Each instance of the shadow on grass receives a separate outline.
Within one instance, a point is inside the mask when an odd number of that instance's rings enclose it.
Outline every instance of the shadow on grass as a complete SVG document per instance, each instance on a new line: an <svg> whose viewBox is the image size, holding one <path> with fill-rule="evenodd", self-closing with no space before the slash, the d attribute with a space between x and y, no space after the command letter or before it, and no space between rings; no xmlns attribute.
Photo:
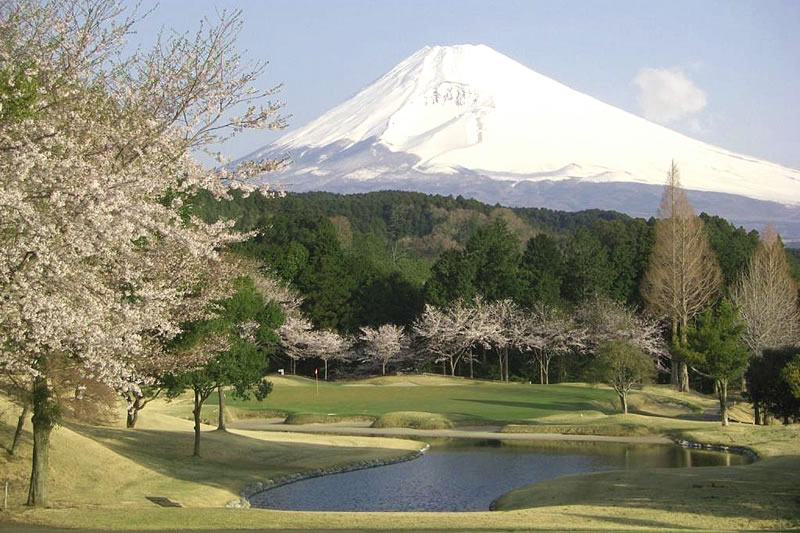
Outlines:
<svg viewBox="0 0 800 533"><path fill-rule="evenodd" d="M607 522L621 526L632 526L640 528L644 527L649 528L657 528L660 530L668 530L672 529L681 530L685 530L686 528L672 523L652 520L637 519L626 517L613 517L587 514L569 513L570 516L582 519Z"/></svg>
<svg viewBox="0 0 800 533"><path fill-rule="evenodd" d="M98 442L113 451L147 468L172 478L230 490L236 492L249 483L266 480L280 475L360 461L369 455L373 457L386 457L400 455L403 451L374 448L353 448L290 442L267 441L220 431L204 431L201 435L201 457L192 457L194 434L184 431L108 428L69 423L69 429Z"/></svg>
<svg viewBox="0 0 800 533"><path fill-rule="evenodd" d="M515 508L557 505L592 505L643 509L655 516L659 511L698 514L698 528L704 528L703 517L770 520L774 519L797 520L800 497L800 458L792 455L765 459L746 466L634 470L596 473L584 476L562 478L533 485L512 494ZM631 519L586 515L586 517L614 522L621 526L639 525L651 527L674 527L669 525Z"/></svg>

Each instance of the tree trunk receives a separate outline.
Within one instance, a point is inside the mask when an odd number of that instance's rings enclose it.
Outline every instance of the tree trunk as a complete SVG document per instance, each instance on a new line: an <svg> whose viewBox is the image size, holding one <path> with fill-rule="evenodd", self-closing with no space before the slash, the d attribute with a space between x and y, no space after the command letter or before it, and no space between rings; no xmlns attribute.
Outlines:
<svg viewBox="0 0 800 533"><path fill-rule="evenodd" d="M448 360L450 361L451 369L451 376L454 377L455 375L456 367L456 363L453 357Z"/></svg>
<svg viewBox="0 0 800 533"><path fill-rule="evenodd" d="M720 404L721 417L722 425L727 427L729 424L728 416L727 393L727 380L716 380L716 387Z"/></svg>
<svg viewBox="0 0 800 533"><path fill-rule="evenodd" d="M670 381L671 385L678 389L679 383L678 370L679 372L678 362L673 358L671 358L671 370ZM678 342L678 324L677 319L673 316L671 320L671 334L670 341L674 343Z"/></svg>
<svg viewBox="0 0 800 533"><path fill-rule="evenodd" d="M382 375L385 375L386 373L386 362L382 363Z"/></svg>
<svg viewBox="0 0 800 533"><path fill-rule="evenodd" d="M540 375L539 383L543 385L544 383L544 362L542 357L541 354L538 358L539 365Z"/></svg>
<svg viewBox="0 0 800 533"><path fill-rule="evenodd" d="M471 353L470 356L469 363L470 379L474 379L473 362L473 358Z"/></svg>
<svg viewBox="0 0 800 533"><path fill-rule="evenodd" d="M327 381L328 377L328 359L324 360L324 380Z"/></svg>
<svg viewBox="0 0 800 533"><path fill-rule="evenodd" d="M544 372L545 384L549 384L549 370L550 358L546 356L544 362L545 362L544 367Z"/></svg>
<svg viewBox="0 0 800 533"><path fill-rule="evenodd" d="M11 446L9 450L10 455L14 455L16 451L21 440L22 433L24 426L25 422L30 411L30 406L27 402L23 406L23 410L19 417L15 432Z"/></svg>
<svg viewBox="0 0 800 533"><path fill-rule="evenodd" d="M129 430L135 428L136 423L138 419L138 409L133 405L132 408L128 409L126 415L126 426Z"/></svg>
<svg viewBox="0 0 800 533"><path fill-rule="evenodd" d="M135 396L133 403L129 407L127 411L126 418L126 427L130 429L134 428L138 420L138 413L143 406L140 396Z"/></svg>
<svg viewBox="0 0 800 533"><path fill-rule="evenodd" d="M689 392L689 381L688 366L685 361L679 361L679 392Z"/></svg>
<svg viewBox="0 0 800 533"><path fill-rule="evenodd" d="M499 372L499 379L501 382L504 381L504 373L503 354L502 349L498 349L497 352L498 356Z"/></svg>
<svg viewBox="0 0 800 533"><path fill-rule="evenodd" d="M628 410L627 397L626 393L618 392L618 396L620 400L623 412L623 414L628 414Z"/></svg>
<svg viewBox="0 0 800 533"><path fill-rule="evenodd" d="M219 408L218 423L218 430L222 431L226 431L225 416L225 393L222 386L220 384L218 387Z"/></svg>
<svg viewBox="0 0 800 533"><path fill-rule="evenodd" d="M200 457L200 419L202 404L201 396L196 389L194 392L194 407L193 411L194 421L194 434L195 432L193 456Z"/></svg>
<svg viewBox="0 0 800 533"><path fill-rule="evenodd" d="M689 381L688 366L686 361L680 360L678 366L679 366L678 387L679 392L689 392ZM681 315L680 332L680 343L682 347L688 346L688 317L685 313Z"/></svg>
<svg viewBox="0 0 800 533"><path fill-rule="evenodd" d="M46 379L40 376L34 380L33 389L33 448L32 467L27 505L34 506L46 506L48 502L47 485L49 470L49 441L52 429L55 425L57 412L56 406Z"/></svg>

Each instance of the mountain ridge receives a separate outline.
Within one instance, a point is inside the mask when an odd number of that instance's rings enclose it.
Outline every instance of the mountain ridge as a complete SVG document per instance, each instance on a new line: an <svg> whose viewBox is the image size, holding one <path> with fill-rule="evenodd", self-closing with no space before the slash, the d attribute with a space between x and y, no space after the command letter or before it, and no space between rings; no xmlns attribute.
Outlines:
<svg viewBox="0 0 800 533"><path fill-rule="evenodd" d="M752 201L734 202L736 209L731 211L731 200L720 196L721 212L710 201L705 210L739 221L752 219L754 225L768 222L765 217L747 214L774 211L794 237L800 238L800 172L698 141L598 100L540 74L483 45L428 46L410 56L360 92L309 123L242 159L289 156L293 162L287 170L264 177L267 181L292 184L291 191L325 190L346 193L389 188L471 196L483 201L508 205L552 207L540 202L544 190L554 191L554 182L568 189L596 184L609 184L608 195L625 188L631 202L612 207L627 212L632 208L657 210L649 186L662 186L670 160L675 159L681 167L683 183L688 190L739 196ZM586 203L569 205L571 209L599 207L587 196ZM630 191L632 185L643 185L638 201Z"/></svg>

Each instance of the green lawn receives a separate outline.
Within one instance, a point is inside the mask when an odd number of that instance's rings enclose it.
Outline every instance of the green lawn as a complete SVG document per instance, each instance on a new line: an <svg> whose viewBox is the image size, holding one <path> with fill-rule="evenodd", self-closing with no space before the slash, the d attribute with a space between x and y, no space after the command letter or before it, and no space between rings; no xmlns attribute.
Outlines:
<svg viewBox="0 0 800 533"><path fill-rule="evenodd" d="M203 431L203 458L191 458L192 423L184 419L192 405L186 397L170 403L157 402L143 411L139 429L66 424L54 432L51 459L51 493L55 509L25 509L22 504L30 455L29 427L18 458L0 453L0 471L12 480L11 511L0 515L0 530L4 519L18 523L89 529L151 530L286 529L446 531L489 530L666 530L750 530L800 527L800 427L735 424L723 429L717 422L694 420L716 407L714 399L695 394L679 394L666 387L650 387L634 396L639 414L615 415L611 390L576 384L547 386L477 382L433 376L400 376L321 385L317 395L313 380L275 377L275 391L264 403L229 401L238 413L263 414L271 411L372 416L408 411L434 412L450 420L522 422L526 425L506 428L515 431L549 431L557 429L594 434L625 432L673 435L700 442L748 446L763 458L748 466L617 471L565 477L513 490L498 502L499 512L451 513L342 513L220 509L244 484L286 473L345 464L366 459L396 457L420 446L409 440L245 431L226 433ZM0 397L0 440L9 441L17 409ZM148 495L167 496L188 506L184 509L160 509L143 499ZM422 413L399 413L405 417L429 418Z"/></svg>
<svg viewBox="0 0 800 533"><path fill-rule="evenodd" d="M456 421L501 422L523 421L565 412L610 408L615 395L611 390L575 385L535 385L512 383L507 384L476 381L454 380L456 385L440 385L441 378L430 376L431 385L419 385L424 379L405 383L397 377L392 385L385 386L379 385L385 380L367 380L363 382L320 383L318 391L312 380L275 378L274 392L263 402L228 399L227 405L238 409L274 411L287 413L313 413L378 417L387 413L399 411L430 412L444 414ZM210 408L218 402L214 395L206 402Z"/></svg>

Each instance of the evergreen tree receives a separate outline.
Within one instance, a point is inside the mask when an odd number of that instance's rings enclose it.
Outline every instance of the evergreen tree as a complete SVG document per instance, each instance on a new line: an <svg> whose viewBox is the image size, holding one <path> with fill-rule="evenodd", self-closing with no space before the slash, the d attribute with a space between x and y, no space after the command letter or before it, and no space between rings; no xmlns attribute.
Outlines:
<svg viewBox="0 0 800 533"><path fill-rule="evenodd" d="M475 290L490 302L508 298L517 299L520 291L520 282L518 269L520 260L520 246L519 239L509 229L506 222L499 218L477 230L467 243L465 250L465 256L475 274L474 281Z"/></svg>
<svg viewBox="0 0 800 533"><path fill-rule="evenodd" d="M560 305L561 301L560 293L566 267L557 243L553 238L546 234L540 233L529 240L521 260L520 271L521 284L523 285L519 299L521 304L530 309L537 303L552 307Z"/></svg>
<svg viewBox="0 0 800 533"><path fill-rule="evenodd" d="M760 404L763 408L762 419L757 421L762 424L766 422L766 413L780 418L787 424L800 417L800 397L797 393L798 381L798 366L800 366L800 347L795 346L776 349L768 349L763 352L762 358L750 365L746 373L748 387L744 394L751 402Z"/></svg>
<svg viewBox="0 0 800 533"><path fill-rule="evenodd" d="M722 424L728 426L728 410L727 393L729 383L743 375L747 366L748 358L748 349L742 337L744 325L739 319L737 310L727 299L723 299L716 310L711 307L706 308L697 318L695 324L691 326L688 332L688 348L679 347L677 348L693 368L703 375L714 380L716 390L719 400Z"/></svg>
<svg viewBox="0 0 800 533"><path fill-rule="evenodd" d="M580 303L591 297L607 295L612 281L612 274L609 263L607 252L598 239L588 228L580 227L568 240L565 252L565 258L566 272L562 286L562 294L564 298L574 303Z"/></svg>
<svg viewBox="0 0 800 533"><path fill-rule="evenodd" d="M453 250L444 251L431 269L431 275L425 286L425 302L437 307L444 307L453 302L459 300L471 301L475 294L475 263L469 261L461 251Z"/></svg>
<svg viewBox="0 0 800 533"><path fill-rule="evenodd" d="M263 379L266 372L271 347L280 343L275 331L282 323L284 316L276 303L265 301L250 277L243 277L235 281L236 292L230 297L215 303L212 307L213 318L193 322L185 326L183 334L175 340L173 350L180 352L203 352L215 354L211 358L183 372L167 375L163 380L169 398L175 398L188 389L192 390L194 397L193 411L195 436L193 456L200 456L200 414L205 401L216 389L222 395L224 386L234 386L234 396L247 400L251 393L260 401L271 392L271 384ZM220 427L224 429L224 403L220 403Z"/></svg>

